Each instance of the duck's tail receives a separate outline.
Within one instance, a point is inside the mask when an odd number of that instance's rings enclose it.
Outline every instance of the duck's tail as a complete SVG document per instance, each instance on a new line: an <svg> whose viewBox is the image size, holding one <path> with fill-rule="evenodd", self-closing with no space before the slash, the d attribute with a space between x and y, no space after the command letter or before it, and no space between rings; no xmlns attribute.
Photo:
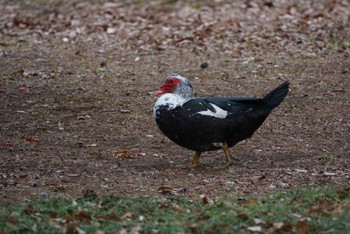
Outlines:
<svg viewBox="0 0 350 234"><path fill-rule="evenodd" d="M284 100L287 95L289 91L289 81L286 81L280 85L269 93L263 98L267 103L267 105L271 110L275 108Z"/></svg>

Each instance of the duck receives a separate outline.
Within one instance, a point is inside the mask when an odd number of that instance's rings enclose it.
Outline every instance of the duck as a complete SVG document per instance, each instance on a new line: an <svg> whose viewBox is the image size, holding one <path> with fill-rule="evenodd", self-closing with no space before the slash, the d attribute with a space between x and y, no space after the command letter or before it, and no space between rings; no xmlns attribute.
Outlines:
<svg viewBox="0 0 350 234"><path fill-rule="evenodd" d="M167 74L164 84L153 94L158 98L153 107L153 116L160 131L174 143L189 150L195 151L192 161L185 167L193 168L198 166L201 154L206 151L223 150L226 161L223 168L230 166L233 162L229 148L234 146L239 142L251 137L254 133L263 123L269 115L285 98L289 91L289 81L285 81L262 98L252 97L218 97L198 98L194 97L194 91L193 87L188 79L178 74Z"/></svg>

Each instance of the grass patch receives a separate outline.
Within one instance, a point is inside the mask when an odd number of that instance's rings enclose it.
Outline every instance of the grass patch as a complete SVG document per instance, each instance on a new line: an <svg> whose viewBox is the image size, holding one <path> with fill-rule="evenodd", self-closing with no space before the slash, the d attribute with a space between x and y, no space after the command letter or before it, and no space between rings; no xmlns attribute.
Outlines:
<svg viewBox="0 0 350 234"><path fill-rule="evenodd" d="M249 233L253 231L264 233L290 232L295 233L350 233L350 193L348 189L337 190L329 188L321 189L298 189L287 192L269 194L263 197L236 198L228 200L220 200L207 203L208 199L204 199L207 204L194 203L184 199L170 198L164 199L142 198L120 198L113 196L104 196L100 198L88 198L73 200L58 198L49 200L41 199L31 200L21 204L1 204L0 213L0 232L9 233L112 233L120 232L143 233Z"/></svg>

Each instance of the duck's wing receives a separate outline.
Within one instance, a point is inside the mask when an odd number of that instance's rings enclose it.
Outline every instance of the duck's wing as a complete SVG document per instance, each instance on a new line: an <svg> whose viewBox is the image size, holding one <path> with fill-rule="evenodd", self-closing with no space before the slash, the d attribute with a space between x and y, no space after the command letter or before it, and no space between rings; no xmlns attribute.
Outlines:
<svg viewBox="0 0 350 234"><path fill-rule="evenodd" d="M231 118L254 110L265 103L264 99L254 98L195 98L197 99L192 99L185 103L182 107L187 114L194 115L203 115L210 116L223 119L224 118Z"/></svg>

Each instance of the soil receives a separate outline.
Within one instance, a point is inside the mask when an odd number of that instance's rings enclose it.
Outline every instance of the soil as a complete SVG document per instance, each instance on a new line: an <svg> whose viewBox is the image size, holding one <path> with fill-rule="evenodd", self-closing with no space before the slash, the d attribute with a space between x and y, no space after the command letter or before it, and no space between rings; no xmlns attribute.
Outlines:
<svg viewBox="0 0 350 234"><path fill-rule="evenodd" d="M105 1L34 1L1 1L0 32L0 195L2 201L19 202L44 194L76 198L92 192L98 195L111 194L122 197L149 196L153 197L174 196L198 201L203 194L212 199L252 195L303 187L318 187L327 186L345 188L350 186L350 123L350 78L349 4L345 1L290 1L237 1L230 3L204 1L200 4L171 1L141 1L116 3ZM181 169L177 165L189 163L194 153L171 142L158 130L152 115L152 107L156 100L150 93L159 89L166 75L174 71L190 79L198 96L224 97L263 96L285 80L291 81L290 93L287 98L268 118L252 138L238 144L230 149L236 160L234 165L225 169L215 169L225 163L223 151L204 152L199 168ZM171 186L170 195L158 191L162 185Z"/></svg>

